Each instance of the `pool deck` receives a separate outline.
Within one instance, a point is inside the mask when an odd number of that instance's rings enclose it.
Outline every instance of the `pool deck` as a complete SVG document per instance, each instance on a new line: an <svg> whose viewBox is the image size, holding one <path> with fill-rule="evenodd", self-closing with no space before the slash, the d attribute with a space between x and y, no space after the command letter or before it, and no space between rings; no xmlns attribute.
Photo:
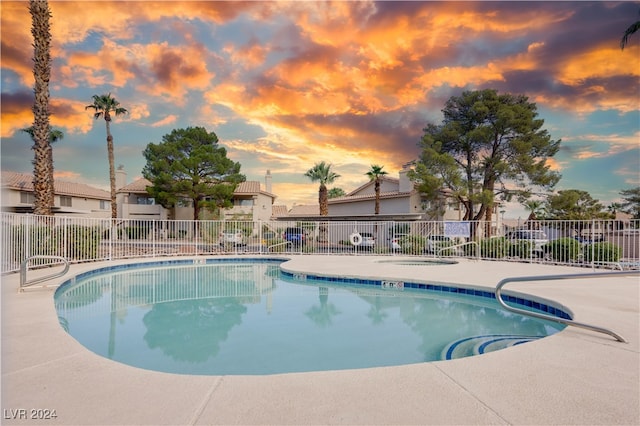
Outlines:
<svg viewBox="0 0 640 426"><path fill-rule="evenodd" d="M460 359L393 367L262 376L192 376L152 372L113 362L86 350L59 326L53 302L54 286L17 293L19 274L2 276L2 424L132 425L268 424L273 425L330 424L457 424L602 424L640 425L640 280L638 276L556 281L511 283L505 288L558 302L568 308L579 321L610 329L625 337L629 343L620 343L608 335L571 327L544 339L479 356ZM390 257L294 255L284 266L288 271L355 277L478 285L492 288L505 277L585 273L591 269L516 263L462 261L457 265L398 265L376 262ZM46 282L55 285L78 273L107 264L74 264L67 276ZM31 418L41 410L55 410L56 419L42 420ZM29 278L37 277L43 271L29 271Z"/></svg>

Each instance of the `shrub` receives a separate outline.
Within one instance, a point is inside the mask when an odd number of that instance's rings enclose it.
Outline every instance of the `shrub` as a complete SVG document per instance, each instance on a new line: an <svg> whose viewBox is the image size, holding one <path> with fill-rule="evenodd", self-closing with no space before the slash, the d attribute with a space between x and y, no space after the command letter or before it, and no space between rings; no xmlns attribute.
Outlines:
<svg viewBox="0 0 640 426"><path fill-rule="evenodd" d="M401 238L398 242L400 246L402 252L408 254L421 254L424 252L426 244L426 238L418 235L408 235Z"/></svg>
<svg viewBox="0 0 640 426"><path fill-rule="evenodd" d="M33 226L18 225L10 227L10 232L9 239L12 249L6 252L13 253L12 261L20 263L29 256L40 255L61 255L58 244L57 236L53 227L47 226ZM48 262L45 260L40 261L35 261L31 264L42 264Z"/></svg>
<svg viewBox="0 0 640 426"><path fill-rule="evenodd" d="M502 237L498 238L493 238L483 239L478 242L480 252L480 256L486 258L502 258L506 255L509 244L508 240ZM475 248L473 245L465 246L465 254L475 255Z"/></svg>
<svg viewBox="0 0 640 426"><path fill-rule="evenodd" d="M583 252L585 261L590 262L594 261L597 262L618 262L621 257L621 247L607 242L599 242L584 247Z"/></svg>
<svg viewBox="0 0 640 426"><path fill-rule="evenodd" d="M546 246L546 252L550 255L553 260L563 262L576 261L581 253L581 246L579 242L572 238L560 238L550 242Z"/></svg>
<svg viewBox="0 0 640 426"><path fill-rule="evenodd" d="M151 231L153 225L150 223L140 223L142 224L129 226L125 228L127 235L128 239L147 239L150 231Z"/></svg>
<svg viewBox="0 0 640 426"><path fill-rule="evenodd" d="M83 260L97 259L100 244L102 237L102 233L99 227L94 227L74 225L71 225L66 228L66 237L61 236L59 240L66 240L66 249L69 258Z"/></svg>
<svg viewBox="0 0 640 426"><path fill-rule="evenodd" d="M507 251L509 256L523 258L529 258L532 256L532 252L534 247L534 243L530 241L522 240L515 240L508 243L508 249Z"/></svg>

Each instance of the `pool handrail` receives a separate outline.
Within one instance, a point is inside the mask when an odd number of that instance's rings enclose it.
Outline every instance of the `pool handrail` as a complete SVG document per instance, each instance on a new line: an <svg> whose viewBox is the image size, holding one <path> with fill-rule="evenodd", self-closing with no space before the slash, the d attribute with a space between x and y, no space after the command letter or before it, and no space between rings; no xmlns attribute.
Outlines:
<svg viewBox="0 0 640 426"><path fill-rule="evenodd" d="M19 291L22 291L24 287L49 280L50 279L56 278L60 277L64 275L69 271L70 265L69 261L64 257L60 256L48 255L34 255L25 259L21 262L20 271L20 284ZM42 277L27 281L26 277L28 262L34 259L45 259L60 260L66 265L62 271Z"/></svg>
<svg viewBox="0 0 640 426"><path fill-rule="evenodd" d="M616 271L593 273L570 274L535 276L511 277L503 279L497 284L495 291L495 298L502 307L512 312L541 319L548 320L560 323L610 335L620 342L627 343L627 341L620 335L608 329L550 315L517 308L507 304L502 298L501 293L502 289L507 283L514 282L542 281L607 277L618 276L640 275L640 269L633 271Z"/></svg>
<svg viewBox="0 0 640 426"><path fill-rule="evenodd" d="M480 255L479 244L475 241L469 241L471 242L466 242L449 246L438 248L436 252L435 253L437 257L442 257L441 252L454 249L460 248L466 246L472 245L475 246L475 260L480 260Z"/></svg>
<svg viewBox="0 0 640 426"><path fill-rule="evenodd" d="M282 245L287 246L287 245L292 246L292 242L290 241L286 241L284 242L278 243L271 245L267 247L267 252L271 252L271 249L275 247L282 246Z"/></svg>

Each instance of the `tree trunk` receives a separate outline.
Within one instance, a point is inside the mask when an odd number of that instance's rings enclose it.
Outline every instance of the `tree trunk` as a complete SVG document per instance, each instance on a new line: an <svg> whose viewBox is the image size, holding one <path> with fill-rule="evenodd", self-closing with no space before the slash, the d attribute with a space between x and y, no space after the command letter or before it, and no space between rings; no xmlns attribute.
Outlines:
<svg viewBox="0 0 640 426"><path fill-rule="evenodd" d="M111 207L111 217L115 219L117 215L116 190L115 179L114 151L113 138L110 131L110 117L105 113L105 117L107 136L107 143L108 155L109 169L110 185Z"/></svg>
<svg viewBox="0 0 640 426"><path fill-rule="evenodd" d="M319 199L320 215L323 216L328 216L328 192L326 186L323 184L320 185L319 194Z"/></svg>
<svg viewBox="0 0 640 426"><path fill-rule="evenodd" d="M29 6L32 17L32 33L34 41L34 64L33 71L35 83L34 88L34 103L33 107L34 119L33 129L34 143L34 175L33 179L34 193L34 213L40 215L51 215L54 195L53 182L53 167L50 140L49 107L49 84L51 64L50 53L50 41L51 37L49 25L50 12L47 0L31 0Z"/></svg>
<svg viewBox="0 0 640 426"><path fill-rule="evenodd" d="M376 178L374 187L375 189L375 214L378 215L380 211L380 183L379 178Z"/></svg>
<svg viewBox="0 0 640 426"><path fill-rule="evenodd" d="M193 202L193 220L196 221L199 219L200 210L199 199L194 199Z"/></svg>

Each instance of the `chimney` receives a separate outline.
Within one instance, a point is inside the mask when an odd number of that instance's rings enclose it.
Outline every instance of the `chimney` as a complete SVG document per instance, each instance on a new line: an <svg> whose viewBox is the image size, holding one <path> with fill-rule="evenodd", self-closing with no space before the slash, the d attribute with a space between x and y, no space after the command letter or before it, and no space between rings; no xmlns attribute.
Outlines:
<svg viewBox="0 0 640 426"><path fill-rule="evenodd" d="M411 162L405 163L399 173L399 192L411 192L414 186L410 179L408 178L407 173L411 170L415 163L413 161Z"/></svg>
<svg viewBox="0 0 640 426"><path fill-rule="evenodd" d="M269 193L273 192L272 191L272 180L271 182L272 177L269 169L266 171L265 180L265 191Z"/></svg>
<svg viewBox="0 0 640 426"><path fill-rule="evenodd" d="M124 166L120 164L115 172L115 179L116 189L120 189L126 185L126 173L124 170Z"/></svg>

